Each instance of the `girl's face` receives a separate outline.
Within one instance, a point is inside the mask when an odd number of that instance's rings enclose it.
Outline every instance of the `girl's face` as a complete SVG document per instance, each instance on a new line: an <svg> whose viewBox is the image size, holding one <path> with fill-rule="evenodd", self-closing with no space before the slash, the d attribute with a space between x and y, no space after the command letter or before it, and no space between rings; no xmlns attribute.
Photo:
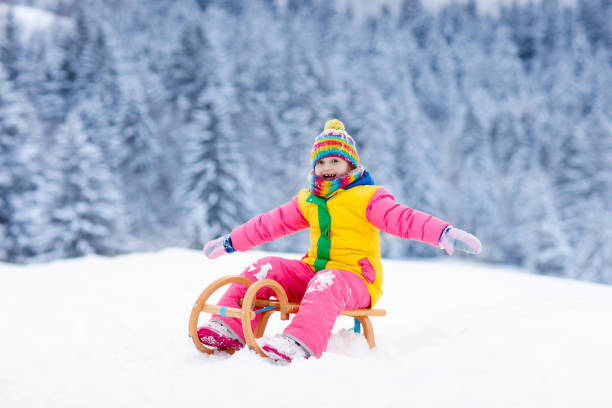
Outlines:
<svg viewBox="0 0 612 408"><path fill-rule="evenodd" d="M315 163L315 167L314 171L316 176L326 179L332 179L340 176L352 170L353 166L345 160L338 157L325 157Z"/></svg>

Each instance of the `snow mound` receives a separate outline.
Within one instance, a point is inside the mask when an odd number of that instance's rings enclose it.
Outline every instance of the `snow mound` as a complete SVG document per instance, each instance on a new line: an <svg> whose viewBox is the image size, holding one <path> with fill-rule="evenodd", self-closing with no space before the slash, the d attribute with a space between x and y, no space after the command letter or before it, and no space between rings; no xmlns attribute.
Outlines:
<svg viewBox="0 0 612 408"><path fill-rule="evenodd" d="M309 358L281 367L245 348L231 356L224 353L204 354L196 349L186 330L194 300L207 285L222 275L237 274L267 253L257 252L237 253L210 262L198 251L171 249L155 253L143 253L110 258L94 256L31 266L0 265L0 339L0 394L3 407L153 407L222 406L227 408L266 407L283 403L293 408L318 406L391 407L470 407L607 408L612 406L608 371L612 364L612 328L609 323L612 312L612 287L526 274L515 269L491 267L457 261L385 261L385 293L377 307L387 309L387 316L372 318L377 346L370 351L364 337L351 331L353 318L340 317L322 359ZM265 335L279 333L284 325L276 312L270 320Z"/></svg>

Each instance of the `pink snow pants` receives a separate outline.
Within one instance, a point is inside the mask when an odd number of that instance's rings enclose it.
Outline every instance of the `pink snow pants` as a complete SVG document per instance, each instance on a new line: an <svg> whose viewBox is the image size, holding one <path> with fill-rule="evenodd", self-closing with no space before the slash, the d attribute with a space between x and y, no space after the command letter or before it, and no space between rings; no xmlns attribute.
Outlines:
<svg viewBox="0 0 612 408"><path fill-rule="evenodd" d="M309 266L297 260L290 260L278 257L265 257L246 268L241 275L254 282L267 278L277 281L286 291L289 301L300 303L300 309L283 333L297 340L315 357L319 358L326 349L335 321L342 311L369 307L371 302L365 282L356 274L346 271L334 269L326 269L315 274ZM245 296L246 288L241 284L232 284L219 301L218 306L240 308L239 299ZM223 320L244 342L241 320L237 318L214 315L213 319ZM266 287L258 291L257 298L267 299L275 294L271 289ZM252 323L255 329L261 315L259 313Z"/></svg>

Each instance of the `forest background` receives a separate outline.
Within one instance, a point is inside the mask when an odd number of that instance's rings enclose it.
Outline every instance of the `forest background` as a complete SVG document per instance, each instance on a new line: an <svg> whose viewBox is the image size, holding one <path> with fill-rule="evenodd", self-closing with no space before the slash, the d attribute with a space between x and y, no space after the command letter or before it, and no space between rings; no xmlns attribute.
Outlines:
<svg viewBox="0 0 612 408"><path fill-rule="evenodd" d="M501 5L496 13L480 13L475 2L450 3L432 10L417 0L405 0L363 16L347 4L324 0L175 1L165 0L31 0L0 2L0 261L20 263L40 262L94 253L108 255L176 246L197 248L255 215L281 205L307 185L310 147L327 119L339 118L356 140L363 165L403 204L431 213L477 235L485 245L479 261L517 265L537 273L612 284L612 1L583 0L569 6L556 0ZM441 250L384 235L383 255L391 258L444 256ZM308 236L303 232L264 246L270 250L305 252Z"/></svg>

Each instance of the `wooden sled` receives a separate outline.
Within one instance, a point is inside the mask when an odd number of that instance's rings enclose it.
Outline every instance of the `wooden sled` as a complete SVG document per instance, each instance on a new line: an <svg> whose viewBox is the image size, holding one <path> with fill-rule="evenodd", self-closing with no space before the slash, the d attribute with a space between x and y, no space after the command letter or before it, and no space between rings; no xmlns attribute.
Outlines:
<svg viewBox="0 0 612 408"><path fill-rule="evenodd" d="M242 319L242 327L246 343L250 348L255 350L262 356L267 357L254 340L263 336L269 319L272 313L279 312L281 320L288 320L290 314L295 314L299 309L299 304L289 302L286 293L279 283L270 279L261 280L254 283L244 277L236 275L231 275L220 278L211 283L199 296L192 310L189 321L189 334L198 350L210 354L217 350L221 350L232 354L233 350L211 348L201 343L197 333L199 317L201 313L218 314ZM231 283L240 283L245 285L248 289L244 297L241 301L242 308L236 308L222 307L206 303L210 296L220 288ZM342 312L341 315L355 317L355 332L359 332L363 326L363 333L370 347L375 348L373 327L369 316L386 316L386 311L382 309L356 309ZM263 287L268 287L273 290L278 300L256 299L255 294ZM263 314L255 330L252 329L251 322L259 313Z"/></svg>

